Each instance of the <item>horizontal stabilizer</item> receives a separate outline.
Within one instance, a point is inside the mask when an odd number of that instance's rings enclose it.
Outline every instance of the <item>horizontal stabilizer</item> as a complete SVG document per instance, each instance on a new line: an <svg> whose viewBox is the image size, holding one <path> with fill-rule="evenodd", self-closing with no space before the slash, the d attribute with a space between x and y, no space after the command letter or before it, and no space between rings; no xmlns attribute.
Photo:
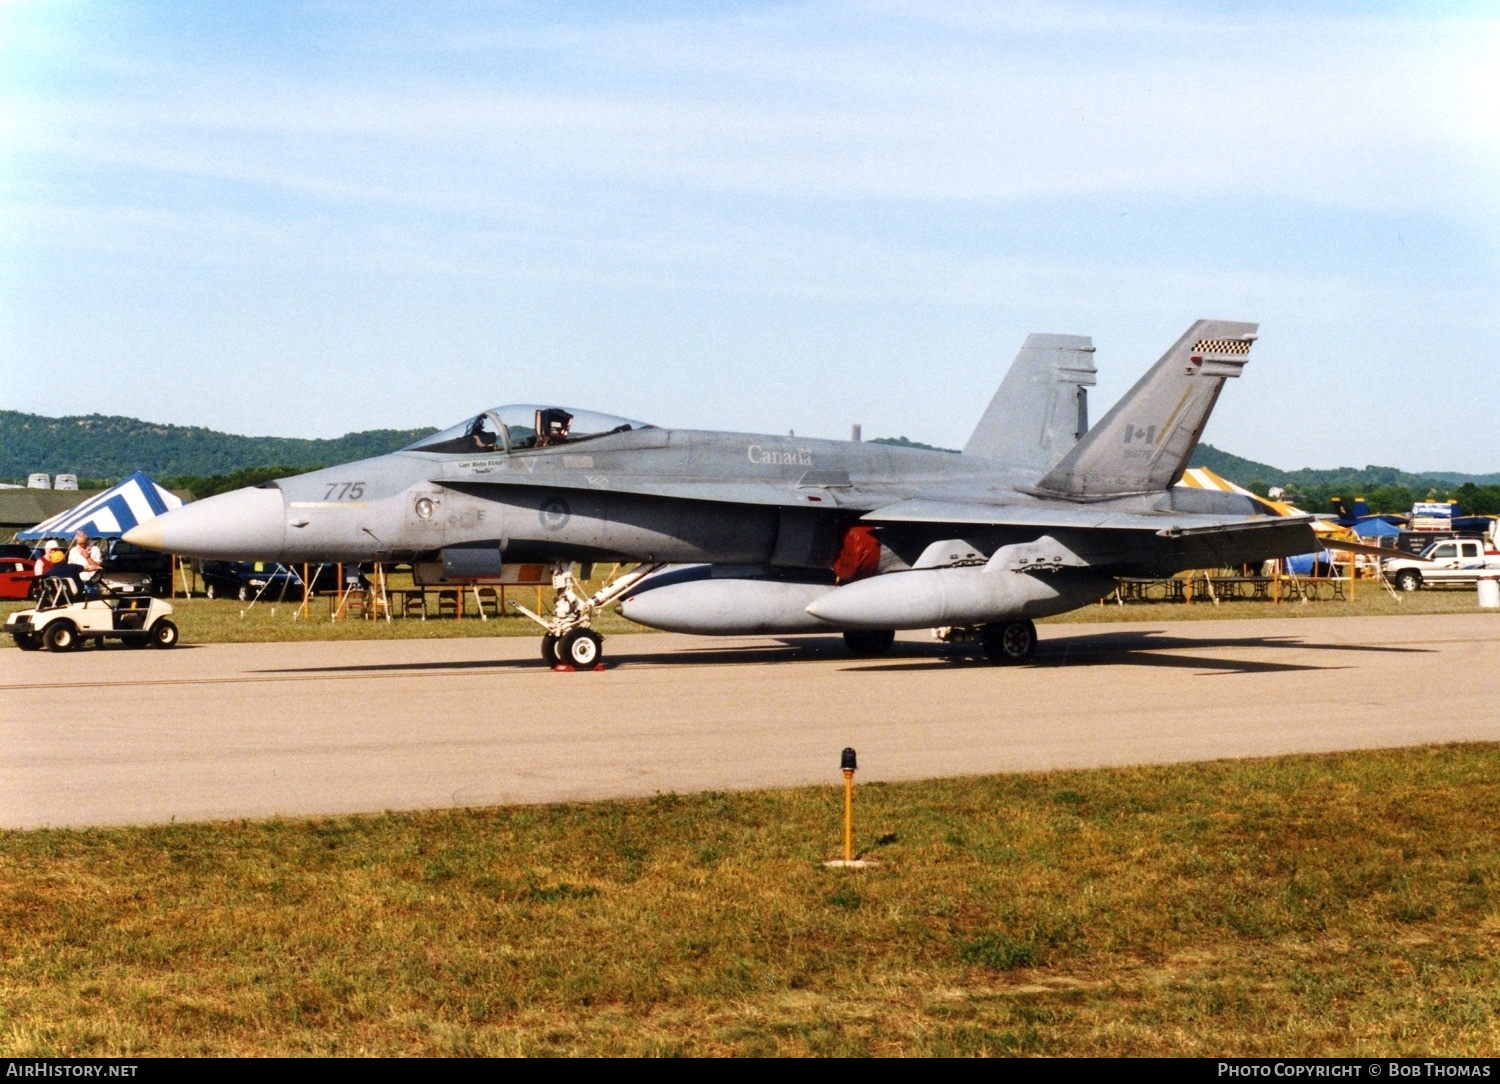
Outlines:
<svg viewBox="0 0 1500 1084"><path fill-rule="evenodd" d="M1037 484L1036 492L1075 499L1092 499L1163 491L1178 481L1189 462L1226 379L1238 376L1248 359L1257 324L1203 319L1194 324L1081 441Z"/></svg>

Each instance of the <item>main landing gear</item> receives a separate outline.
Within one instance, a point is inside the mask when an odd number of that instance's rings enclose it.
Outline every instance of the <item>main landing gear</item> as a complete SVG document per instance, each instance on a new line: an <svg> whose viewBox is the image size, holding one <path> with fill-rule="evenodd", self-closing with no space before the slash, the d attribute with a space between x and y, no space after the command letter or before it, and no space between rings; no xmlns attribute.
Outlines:
<svg viewBox="0 0 1500 1084"><path fill-rule="evenodd" d="M895 638L894 630L850 630L843 633L843 637L847 647L851 654L858 658L870 658L882 656L891 648Z"/></svg>
<svg viewBox="0 0 1500 1084"><path fill-rule="evenodd" d="M1022 664L1033 660L1037 644L1037 636L1035 624L1027 619L1014 618L990 623L976 627L947 627L934 630L934 637L947 643L962 644L978 644L989 661L999 664Z"/></svg>
<svg viewBox="0 0 1500 1084"><path fill-rule="evenodd" d="M1015 664L1029 662L1034 656L1037 643L1037 635L1034 623L1027 619L1013 619L984 625L980 631L980 639L986 656L992 663Z"/></svg>
<svg viewBox="0 0 1500 1084"><path fill-rule="evenodd" d="M542 626L541 657L549 666L576 670L593 669L602 665L604 639L590 627L594 615L622 597L637 583L660 568L661 564L643 564L627 575L607 584L592 596L585 596L578 590L579 578L574 576L572 563L554 563L551 580L557 597L551 617L544 617L518 604L516 608Z"/></svg>

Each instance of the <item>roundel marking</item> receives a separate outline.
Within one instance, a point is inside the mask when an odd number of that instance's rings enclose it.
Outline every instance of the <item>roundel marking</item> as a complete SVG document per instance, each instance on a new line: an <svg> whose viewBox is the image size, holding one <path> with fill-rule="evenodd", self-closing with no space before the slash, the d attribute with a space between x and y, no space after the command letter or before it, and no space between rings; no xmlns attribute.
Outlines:
<svg viewBox="0 0 1500 1084"><path fill-rule="evenodd" d="M562 529L567 523L571 516L571 510L566 500L560 497L550 497L540 505L540 521L543 528L550 531L556 531Z"/></svg>

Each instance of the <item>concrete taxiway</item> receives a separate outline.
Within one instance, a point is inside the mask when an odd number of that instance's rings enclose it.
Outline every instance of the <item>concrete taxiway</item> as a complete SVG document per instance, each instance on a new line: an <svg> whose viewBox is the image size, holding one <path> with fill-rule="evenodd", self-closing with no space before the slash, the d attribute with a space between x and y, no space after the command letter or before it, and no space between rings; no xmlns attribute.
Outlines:
<svg viewBox="0 0 1500 1084"><path fill-rule="evenodd" d="M76 826L304 815L568 800L837 782L839 750L858 748L862 781L1268 755L1500 738L1494 675L1500 672L1500 616L1477 614L1384 618L1307 618L1044 626L1036 663L1011 669L949 659L924 635L905 636L884 659L851 660L836 638L711 640L663 634L613 637L606 672L563 674L543 669L531 638L211 645L166 651L88 650L62 655L7 650L0 655L0 827Z"/></svg>

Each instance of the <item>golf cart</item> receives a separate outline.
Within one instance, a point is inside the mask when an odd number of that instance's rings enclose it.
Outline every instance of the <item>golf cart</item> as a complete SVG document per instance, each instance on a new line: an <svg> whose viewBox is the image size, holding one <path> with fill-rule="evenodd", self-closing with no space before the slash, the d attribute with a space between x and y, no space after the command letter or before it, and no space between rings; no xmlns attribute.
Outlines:
<svg viewBox="0 0 1500 1084"><path fill-rule="evenodd" d="M10 614L4 626L21 650L47 649L56 652L73 651L86 640L93 640L96 646L108 639L119 639L126 647L174 647L179 639L178 629L168 617L174 610L171 605L146 593L127 592L103 583L83 584L72 577L46 576L36 579L36 606Z"/></svg>

